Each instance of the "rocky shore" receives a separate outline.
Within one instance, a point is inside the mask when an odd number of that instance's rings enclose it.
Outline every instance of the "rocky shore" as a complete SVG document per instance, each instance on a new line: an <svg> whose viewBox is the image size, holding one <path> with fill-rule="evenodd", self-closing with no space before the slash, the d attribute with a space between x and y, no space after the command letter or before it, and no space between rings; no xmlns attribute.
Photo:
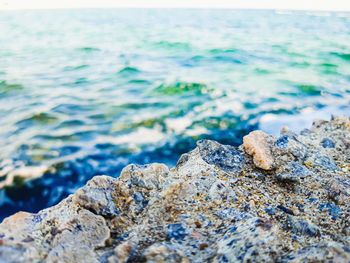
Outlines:
<svg viewBox="0 0 350 263"><path fill-rule="evenodd" d="M181 156L176 166L172 168L156 163L142 166L132 165L125 167L119 177L96 176L82 188L55 206L34 214L20 212L4 220L0 226L0 262L207 262L350 262L350 119L337 117L329 121L315 121L312 127L297 134L283 128L278 138L257 130L244 137L243 144L237 148L207 140L198 141L195 150Z"/></svg>

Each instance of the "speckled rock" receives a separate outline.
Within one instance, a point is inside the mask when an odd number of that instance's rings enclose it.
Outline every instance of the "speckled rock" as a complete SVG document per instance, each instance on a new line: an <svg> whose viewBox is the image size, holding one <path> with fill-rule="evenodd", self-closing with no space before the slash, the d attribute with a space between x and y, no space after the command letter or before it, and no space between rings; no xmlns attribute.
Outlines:
<svg viewBox="0 0 350 263"><path fill-rule="evenodd" d="M119 177L95 176L83 187L57 205L43 210L35 214L20 212L4 220L0 225L0 262L148 262L317 262L350 262L350 119L345 117L324 121L315 121L312 127L298 135L286 129L276 138L259 131L247 135L242 146L234 147L207 140L199 141L195 149L181 157L175 167L169 168L165 165L156 163L147 165L130 165L124 168Z"/></svg>
<svg viewBox="0 0 350 263"><path fill-rule="evenodd" d="M118 184L113 178L106 176L99 176L101 177L96 177L89 181L86 186L78 190L75 195L72 196L72 200L79 205L84 208L94 213L102 215L106 217L111 217L120 214L121 212L117 207L114 201L114 197L113 195L117 192Z"/></svg>
<svg viewBox="0 0 350 263"><path fill-rule="evenodd" d="M341 244L334 242L320 242L322 243L317 243L303 248L296 252L291 254L284 258L283 258L281 262L299 263L300 262L321 262L334 263L332 262L346 263L350 262L350 258L349 249Z"/></svg>
<svg viewBox="0 0 350 263"><path fill-rule="evenodd" d="M183 252L180 251L175 248L170 244L157 244L150 246L144 253L145 260L150 263L190 263L189 259L185 257Z"/></svg>
<svg viewBox="0 0 350 263"><path fill-rule="evenodd" d="M278 251L280 250L279 246L282 246L279 235L281 235L278 224L276 224L270 220L265 220L254 217L247 220L241 221L237 223L233 227L229 228L223 238L218 243L218 248L217 255L214 262L275 262L278 258Z"/></svg>
<svg viewBox="0 0 350 263"><path fill-rule="evenodd" d="M209 164L212 164L217 166L223 170L231 172L238 172L241 170L244 163L244 158L241 152L234 147L229 145L222 145L214 141L206 140L202 140L197 142L198 149L203 160Z"/></svg>
<svg viewBox="0 0 350 263"><path fill-rule="evenodd" d="M298 162L292 161L285 165L280 167L278 171L276 173L276 177L278 180L285 181L296 182L300 182L300 179L302 179L306 177L311 175L311 174L310 170Z"/></svg>
<svg viewBox="0 0 350 263"><path fill-rule="evenodd" d="M104 247L106 241L110 236L110 230L107 226L105 219L101 216L82 208L73 202L71 196L58 205L35 214L20 212L4 220L0 227L0 232L2 237L2 243L0 247L0 261L11 262L9 258L14 257L13 262L37 262L44 259L48 262L98 262L98 257L95 252L95 248Z"/></svg>

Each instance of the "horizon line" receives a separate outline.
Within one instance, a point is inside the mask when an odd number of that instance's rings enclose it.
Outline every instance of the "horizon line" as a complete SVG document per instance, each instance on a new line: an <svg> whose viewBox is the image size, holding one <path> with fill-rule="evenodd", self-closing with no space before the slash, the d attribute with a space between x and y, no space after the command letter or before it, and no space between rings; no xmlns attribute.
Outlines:
<svg viewBox="0 0 350 263"><path fill-rule="evenodd" d="M67 9L221 9L244 10L269 10L292 11L339 12L350 12L350 0L318 0L314 1L308 0L146 0L84 0L50 0L49 2L46 0L0 0L0 10L44 10Z"/></svg>
<svg viewBox="0 0 350 263"><path fill-rule="evenodd" d="M189 9L196 10L235 10L240 11L238 10L251 11L274 11L297 12L315 12L324 13L331 12L346 13L350 13L350 8L345 10L341 9L315 9L293 8L281 8L259 7L252 8L250 7L227 7L223 6L213 7L214 6L207 7L203 6L195 7L165 7L161 6L159 7L152 6L148 7L144 6L140 7L130 6L107 6L99 7L101 6L91 7L68 7L61 6L57 7L33 7L11 8L4 8L0 7L0 12L3 11L43 11L48 10L46 11L61 10L80 10L103 9L136 9L134 10L141 9L166 9L170 10L174 9L183 10Z"/></svg>

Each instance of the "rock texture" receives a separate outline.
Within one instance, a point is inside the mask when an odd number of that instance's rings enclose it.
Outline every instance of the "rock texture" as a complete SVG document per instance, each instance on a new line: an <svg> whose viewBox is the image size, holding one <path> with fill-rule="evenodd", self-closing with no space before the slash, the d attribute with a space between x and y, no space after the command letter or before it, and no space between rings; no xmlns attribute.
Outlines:
<svg viewBox="0 0 350 263"><path fill-rule="evenodd" d="M258 130L246 136L243 145L237 148L207 140L199 141L197 148L181 157L176 166L170 169L162 164L128 165L117 179L105 176L94 177L82 188L57 205L34 214L20 212L4 220L0 226L0 262L222 262L350 262L350 118L334 118L330 121L316 121L310 129L297 135L285 129L277 139Z"/></svg>
<svg viewBox="0 0 350 263"><path fill-rule="evenodd" d="M275 139L271 136L270 136L262 131L257 130L250 133L243 138L243 145L244 149L247 153L253 157L253 161L256 167L266 170L272 170L274 163L274 158L271 151L272 149L272 144L271 142Z"/></svg>

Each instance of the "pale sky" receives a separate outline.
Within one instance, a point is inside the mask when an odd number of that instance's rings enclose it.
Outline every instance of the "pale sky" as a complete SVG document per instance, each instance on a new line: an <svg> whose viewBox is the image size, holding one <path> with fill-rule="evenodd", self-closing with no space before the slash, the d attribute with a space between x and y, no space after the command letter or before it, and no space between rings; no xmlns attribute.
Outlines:
<svg viewBox="0 0 350 263"><path fill-rule="evenodd" d="M147 8L226 8L259 9L304 10L333 11L350 11L350 0L0 0L0 10L13 9L47 9L70 8L121 8L126 7Z"/></svg>

